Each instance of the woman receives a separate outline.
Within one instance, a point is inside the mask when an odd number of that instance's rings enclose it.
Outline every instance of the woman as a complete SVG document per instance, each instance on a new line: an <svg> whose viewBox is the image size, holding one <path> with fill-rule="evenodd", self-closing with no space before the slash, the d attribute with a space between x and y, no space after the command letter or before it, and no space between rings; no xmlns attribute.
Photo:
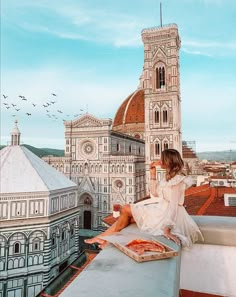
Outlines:
<svg viewBox="0 0 236 297"><path fill-rule="evenodd" d="M161 155L161 161L152 162L150 166L150 175L151 179L150 184L150 192L151 198L135 204L125 205L122 207L120 216L114 224L104 232L93 238L85 240L85 242L90 244L99 243L99 247L103 248L106 244L106 241L102 239L102 236L107 236L120 231L131 223L135 222L140 230L141 232L156 236L157 235L163 235L169 239L173 240L177 244L181 243L183 247L189 247L199 239L203 240L202 234L196 224L186 211L183 205L184 201L184 193L186 188L191 186L192 182L191 178L184 175L183 172L184 163L178 151L174 149L165 149ZM156 167L157 165L166 170L165 179L158 183L156 179Z"/></svg>

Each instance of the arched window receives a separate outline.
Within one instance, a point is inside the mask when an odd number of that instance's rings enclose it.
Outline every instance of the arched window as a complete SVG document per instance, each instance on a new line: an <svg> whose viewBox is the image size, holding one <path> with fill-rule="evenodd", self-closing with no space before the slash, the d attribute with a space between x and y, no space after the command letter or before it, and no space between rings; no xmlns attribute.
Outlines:
<svg viewBox="0 0 236 297"><path fill-rule="evenodd" d="M167 149L168 149L168 143L166 142L164 142L164 150Z"/></svg>
<svg viewBox="0 0 236 297"><path fill-rule="evenodd" d="M74 225L72 225L71 228L70 233L72 237L74 234Z"/></svg>
<svg viewBox="0 0 236 297"><path fill-rule="evenodd" d="M64 228L62 231L61 237L62 241L66 239L66 230Z"/></svg>
<svg viewBox="0 0 236 297"><path fill-rule="evenodd" d="M154 123L159 124L160 120L160 115L158 110L155 110L154 113Z"/></svg>
<svg viewBox="0 0 236 297"><path fill-rule="evenodd" d="M157 67L156 70L156 88L159 89L160 89L165 86L166 82L165 84L165 67L163 66L161 67Z"/></svg>
<svg viewBox="0 0 236 297"><path fill-rule="evenodd" d="M133 152L132 151L132 148L130 144L129 146L129 153Z"/></svg>
<svg viewBox="0 0 236 297"><path fill-rule="evenodd" d="M155 155L159 155L160 153L160 144L159 143L155 143Z"/></svg>
<svg viewBox="0 0 236 297"><path fill-rule="evenodd" d="M103 210L106 211L107 209L107 202L105 200L103 203Z"/></svg>
<svg viewBox="0 0 236 297"><path fill-rule="evenodd" d="M13 248L14 254L19 254L20 252L20 244L21 243L17 242L15 243L14 244Z"/></svg>
<svg viewBox="0 0 236 297"><path fill-rule="evenodd" d="M51 241L52 239L51 244L53 246L57 245L56 244L56 235L54 234L53 233Z"/></svg>
<svg viewBox="0 0 236 297"><path fill-rule="evenodd" d="M84 204L87 205L91 205L92 204L90 198L88 197L87 196L84 200Z"/></svg>
<svg viewBox="0 0 236 297"><path fill-rule="evenodd" d="M168 121L168 112L165 108L163 111L163 123L167 123Z"/></svg>
<svg viewBox="0 0 236 297"><path fill-rule="evenodd" d="M116 146L117 147L117 151L121 150L120 149L120 146L118 142Z"/></svg>
<svg viewBox="0 0 236 297"><path fill-rule="evenodd" d="M39 238L35 238L33 242L33 251L39 251L40 249L40 239Z"/></svg>

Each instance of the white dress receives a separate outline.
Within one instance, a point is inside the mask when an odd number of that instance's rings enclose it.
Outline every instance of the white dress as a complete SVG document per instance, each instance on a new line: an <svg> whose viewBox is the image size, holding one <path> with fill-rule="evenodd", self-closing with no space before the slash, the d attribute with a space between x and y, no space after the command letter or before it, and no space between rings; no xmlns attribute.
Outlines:
<svg viewBox="0 0 236 297"><path fill-rule="evenodd" d="M189 247L198 240L203 240L203 237L197 225L186 211L183 205L184 201L184 193L186 188L192 185L192 178L181 175L177 175L168 181L162 180L157 186L158 197L153 197L151 194L151 198L135 204L130 204L132 214L140 231L152 235L163 235L164 228L168 226L171 228L171 233L179 237L180 240L183 247Z"/></svg>

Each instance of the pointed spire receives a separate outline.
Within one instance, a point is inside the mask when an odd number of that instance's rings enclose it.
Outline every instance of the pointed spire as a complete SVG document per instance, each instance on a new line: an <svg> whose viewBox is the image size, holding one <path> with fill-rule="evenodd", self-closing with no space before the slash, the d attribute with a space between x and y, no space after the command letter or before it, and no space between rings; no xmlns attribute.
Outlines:
<svg viewBox="0 0 236 297"><path fill-rule="evenodd" d="M11 134L11 145L20 145L20 136L21 134L19 130L17 125L18 123L17 119L16 121L15 119L15 126L12 131Z"/></svg>

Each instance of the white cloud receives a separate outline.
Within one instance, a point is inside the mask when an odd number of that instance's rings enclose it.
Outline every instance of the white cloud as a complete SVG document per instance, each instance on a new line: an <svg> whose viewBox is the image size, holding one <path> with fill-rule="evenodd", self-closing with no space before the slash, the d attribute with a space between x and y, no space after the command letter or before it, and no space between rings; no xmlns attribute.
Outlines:
<svg viewBox="0 0 236 297"><path fill-rule="evenodd" d="M197 48L215 48L219 49L219 48L232 50L236 50L236 42L228 42L222 41L224 42L208 41L204 41L190 40L184 39L182 43L183 46L189 46Z"/></svg>
<svg viewBox="0 0 236 297"><path fill-rule="evenodd" d="M188 48L182 47L181 50L186 53L188 54L197 55L211 57L214 55L210 54L209 54L202 51L196 50L186 49Z"/></svg>
<svg viewBox="0 0 236 297"><path fill-rule="evenodd" d="M29 31L40 32L53 35L63 39L73 39L93 41L100 43L111 44L118 47L129 46L141 46L140 32L143 25L143 20L136 16L117 12L115 13L105 9L101 9L82 6L75 3L60 3L60 6L49 2L38 3L38 2L33 5L26 0L23 5L25 9L25 13L18 14L15 10L15 14L14 12L15 7L13 7L13 12L6 8L7 14L6 20L23 29ZM42 25L42 20L46 21L46 25ZM32 23L32 15L34 17ZM31 13L28 12L32 9Z"/></svg>

